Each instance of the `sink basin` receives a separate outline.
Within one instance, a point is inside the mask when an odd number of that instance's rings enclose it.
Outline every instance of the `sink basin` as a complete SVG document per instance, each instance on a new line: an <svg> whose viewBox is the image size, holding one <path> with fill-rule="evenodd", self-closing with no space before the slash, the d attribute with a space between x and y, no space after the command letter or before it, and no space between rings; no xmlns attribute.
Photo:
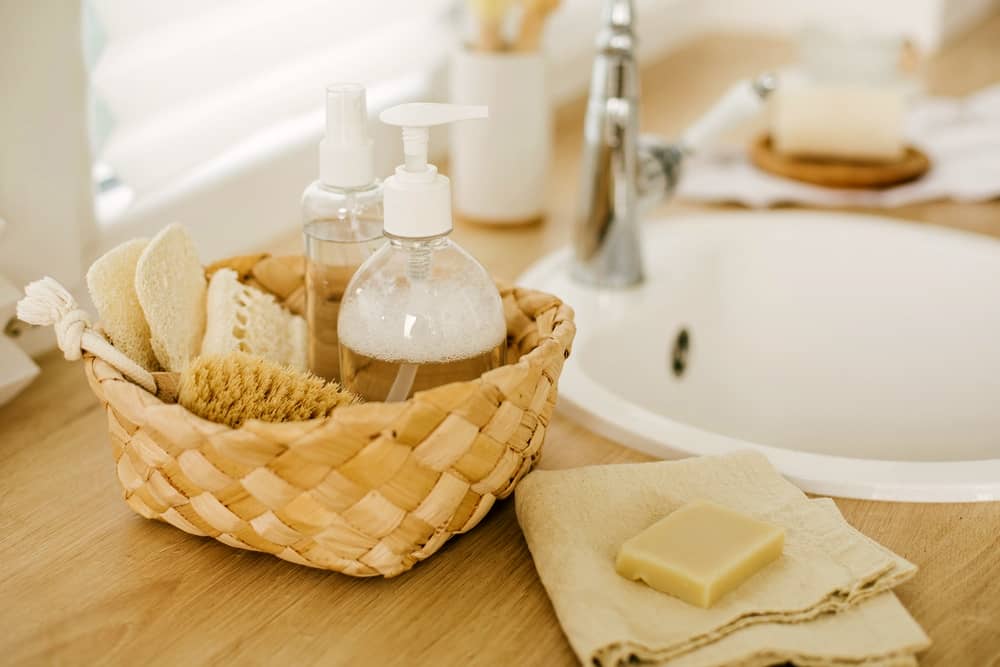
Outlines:
<svg viewBox="0 0 1000 667"><path fill-rule="evenodd" d="M634 449L662 458L718 453L743 448L757 448L802 489L821 494L883 500L950 502L1000 499L1000 240L875 216L793 211L694 215L643 224L647 279L639 288L607 291L579 285L569 279L570 250L561 250L539 261L520 282L558 295L575 308L579 334L560 384L560 410L597 432Z"/></svg>

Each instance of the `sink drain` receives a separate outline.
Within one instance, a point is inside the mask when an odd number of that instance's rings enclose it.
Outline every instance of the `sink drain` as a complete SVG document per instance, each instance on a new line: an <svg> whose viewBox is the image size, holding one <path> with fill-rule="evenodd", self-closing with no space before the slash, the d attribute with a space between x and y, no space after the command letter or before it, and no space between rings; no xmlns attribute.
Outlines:
<svg viewBox="0 0 1000 667"><path fill-rule="evenodd" d="M672 347L670 364L673 375L678 378L683 376L687 368L691 337L688 329L685 327L680 329L675 337Z"/></svg>

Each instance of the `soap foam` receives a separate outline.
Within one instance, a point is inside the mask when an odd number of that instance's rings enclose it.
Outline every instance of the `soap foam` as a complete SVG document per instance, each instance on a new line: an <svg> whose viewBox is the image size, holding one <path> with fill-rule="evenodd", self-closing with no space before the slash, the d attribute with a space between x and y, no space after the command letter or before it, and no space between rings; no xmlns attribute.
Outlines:
<svg viewBox="0 0 1000 667"><path fill-rule="evenodd" d="M345 296L341 307L339 331L340 342L355 352L384 361L422 364L448 362L477 356L495 348L506 339L506 324L501 301L495 287L484 273L465 271L456 276L425 282L414 283L412 289L402 289L393 281L370 283L361 292ZM406 313L420 313L418 318Z"/></svg>

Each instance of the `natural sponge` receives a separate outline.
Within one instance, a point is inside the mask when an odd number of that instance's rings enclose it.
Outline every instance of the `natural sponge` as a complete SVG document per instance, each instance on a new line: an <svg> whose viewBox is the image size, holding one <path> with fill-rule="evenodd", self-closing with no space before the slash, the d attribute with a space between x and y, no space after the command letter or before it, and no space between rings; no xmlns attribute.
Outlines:
<svg viewBox="0 0 1000 667"><path fill-rule="evenodd" d="M180 372L199 351L205 327L206 280L193 241L185 229L179 225L173 224L164 229L148 244L137 262L135 276L135 290L150 328L151 346L161 366L168 371Z"/></svg>
<svg viewBox="0 0 1000 667"><path fill-rule="evenodd" d="M238 429L245 421L253 419L271 422L301 421L330 415L335 407L358 402L359 398L338 385L243 352L234 352L221 356L198 357L187 366L180 377L179 403L193 413L203 418Z"/></svg>
<svg viewBox="0 0 1000 667"><path fill-rule="evenodd" d="M157 371L160 367L150 343L150 330L138 298L135 287L136 266L148 243L148 239L134 239L123 243L110 250L91 265L86 276L88 290L99 314L101 326L117 349L146 370Z"/></svg>
<svg viewBox="0 0 1000 667"><path fill-rule="evenodd" d="M288 312L277 303L272 295L240 282L236 272L228 268L218 269L212 276L207 291L207 325L201 348L202 356L218 355L238 350L250 353L268 360L302 370L307 368L306 350L307 336L306 322L302 317Z"/></svg>

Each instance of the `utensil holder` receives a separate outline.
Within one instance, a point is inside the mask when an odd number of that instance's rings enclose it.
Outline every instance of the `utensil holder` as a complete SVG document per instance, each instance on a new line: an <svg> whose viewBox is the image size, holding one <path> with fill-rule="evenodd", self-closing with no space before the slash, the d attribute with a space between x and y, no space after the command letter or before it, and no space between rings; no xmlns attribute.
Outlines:
<svg viewBox="0 0 1000 667"><path fill-rule="evenodd" d="M456 213L463 219L486 224L505 225L534 222L544 218L552 140L552 118L546 78L546 61L542 53L496 52L475 52L464 49L455 53L451 61L450 98L455 103L489 105L488 122L454 124L451 128L451 172Z"/></svg>

